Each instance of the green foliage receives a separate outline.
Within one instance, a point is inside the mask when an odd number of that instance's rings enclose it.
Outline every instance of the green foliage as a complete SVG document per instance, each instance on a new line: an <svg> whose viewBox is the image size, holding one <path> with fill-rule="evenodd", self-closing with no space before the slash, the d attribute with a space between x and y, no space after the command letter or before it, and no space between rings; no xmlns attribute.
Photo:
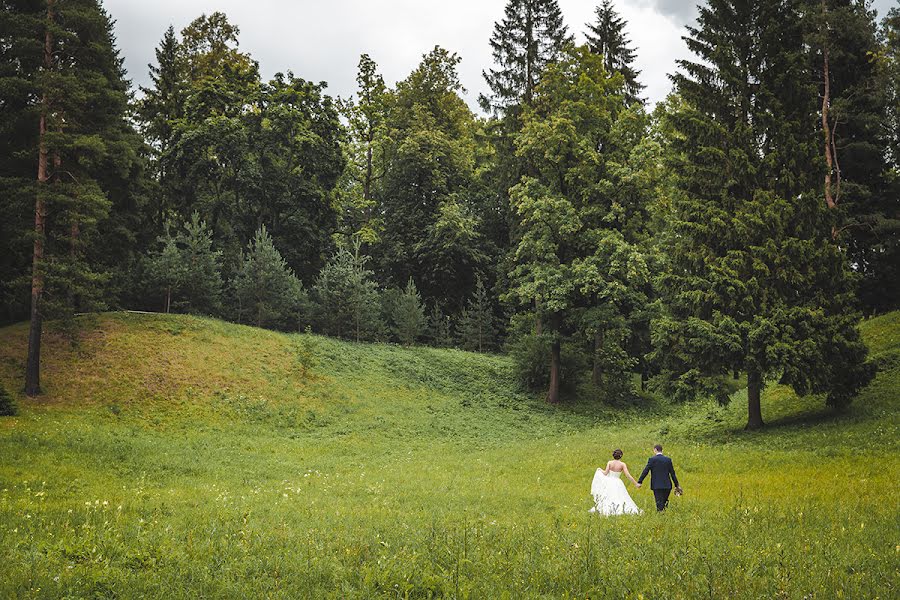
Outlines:
<svg viewBox="0 0 900 600"><path fill-rule="evenodd" d="M536 392L547 389L550 381L550 358L552 339L550 335L537 335L532 332L514 336L506 348L515 366L516 377L525 389ZM569 340L561 344L560 359L561 390L571 396L576 392L589 366L587 358L581 347Z"/></svg>
<svg viewBox="0 0 900 600"><path fill-rule="evenodd" d="M221 253L213 249L212 233L201 220L198 213L194 211L190 221L185 223L183 233L180 237L184 277L182 293L189 312L215 314L220 310L222 282L219 263Z"/></svg>
<svg viewBox="0 0 900 600"><path fill-rule="evenodd" d="M14 416L18 414L18 407L10 394L2 383L0 383L0 416Z"/></svg>
<svg viewBox="0 0 900 600"><path fill-rule="evenodd" d="M265 326L285 329L295 327L306 304L306 298L302 285L275 247L272 239L265 227L261 226L247 248L242 265L236 276L233 284L238 305L237 310L239 323L245 315L249 321L260 327Z"/></svg>
<svg viewBox="0 0 900 600"><path fill-rule="evenodd" d="M494 313L492 304L480 275L476 280L475 292L469 301L466 308L461 312L457 326L456 338L464 349L482 352L494 348L496 344L496 330L494 326Z"/></svg>
<svg viewBox="0 0 900 600"><path fill-rule="evenodd" d="M828 51L829 98L828 115L830 141L835 163L832 175L832 196L836 203L835 236L847 248L847 260L862 277L858 294L863 309L870 313L887 311L897 307L900 293L900 214L897 209L900 186L891 181L889 157L890 153L890 123L891 51L889 30L883 43L878 38L878 30L873 11L863 3L847 0L807 0L803 18L809 52L809 67L820 90L824 90L823 51ZM816 132L820 145L824 135L819 113ZM892 60L897 61L897 44L895 39ZM816 101L820 106L822 99L817 96ZM889 17L884 24L889 27Z"/></svg>
<svg viewBox="0 0 900 600"><path fill-rule="evenodd" d="M314 291L317 304L318 320L324 332L341 337L353 337L356 341L376 339L385 327L380 317L380 298L377 284L373 279L373 272L366 267L370 257L362 255L360 242L356 240L352 250L342 249L338 251L320 272L315 284Z"/></svg>
<svg viewBox="0 0 900 600"><path fill-rule="evenodd" d="M303 280L311 282L333 249L330 233L336 229L338 213L332 195L345 164L340 144L343 135L336 106L324 92L324 85L308 82L291 74L277 74L268 82L261 81L257 64L238 48L238 29L222 13L199 17L181 32L181 40L168 31L157 52L158 65L152 68L153 86L146 90L139 110L143 126L155 148L154 165L161 189L154 212L161 217L173 214L185 219L197 210L212 230L217 249L222 250L225 273L229 278L238 266L240 252L263 223L289 265Z"/></svg>
<svg viewBox="0 0 900 600"><path fill-rule="evenodd" d="M383 78L377 71L377 65L368 54L362 54L359 61L357 79L358 89L355 100L351 99L343 103L342 112L348 121L348 138L344 146L348 161L343 177L342 194L343 212L342 216L344 233L350 237L357 237L366 244L373 244L379 240L383 224L378 214L379 193L386 168L389 143L387 128L388 111L391 99Z"/></svg>
<svg viewBox="0 0 900 600"><path fill-rule="evenodd" d="M177 237L170 232L170 224L166 224L164 235L157 238L162 247L145 258L145 272L148 285L154 288L154 292L162 292L164 299L163 305L166 313L170 312L173 292L178 293L180 286L185 282L186 266L182 250L178 247Z"/></svg>
<svg viewBox="0 0 900 600"><path fill-rule="evenodd" d="M690 30L689 46L702 62L679 61L683 72L674 77L680 94L668 113L671 151L668 157L679 188L667 217L672 231L665 251L669 266L658 281L665 300L665 314L654 323L654 349L667 378L676 380L670 391L681 399L699 393L728 400L718 376L747 371L751 398L757 397L765 377L778 378L801 394L827 392L829 405L842 406L872 377L853 311L853 278L841 249L830 240L832 218L814 190L818 185L815 135L802 135L802 123L814 112L815 98L810 91L802 52L804 39L795 7L778 3L720 2L701 8L698 28ZM762 427L762 415L751 401L747 427ZM750 61L737 61L738 48L749 53Z"/></svg>
<svg viewBox="0 0 900 600"><path fill-rule="evenodd" d="M392 303L389 307L391 328L400 343L407 345L414 345L423 334L427 323L423 304L419 293L411 277L403 291L391 295Z"/></svg>
<svg viewBox="0 0 900 600"><path fill-rule="evenodd" d="M212 233L201 220L198 213L194 211L190 221L185 222L183 230L174 235L170 233L168 224L164 235L159 238L161 248L147 257L146 262L147 283L157 288L164 300L163 305L166 313L173 307L192 313L217 315L221 313L221 297L223 284L220 272L220 252L213 249Z"/></svg>
<svg viewBox="0 0 900 600"><path fill-rule="evenodd" d="M523 129L516 140L517 155L532 166L534 175L525 177L510 192L512 204L519 219L517 247L509 297L523 306L535 301L552 335L565 339L580 329L592 337L614 317L623 322L647 302L648 262L639 243L647 237L645 217L652 187L639 183L642 170L655 168L642 154L648 152L642 140L647 126L638 105L627 111L621 93L622 77L606 73L602 58L583 47L571 49L560 62L549 66L537 91L533 109L525 112ZM612 379L623 378L628 361L604 364L607 369L619 368L620 372L609 374ZM625 336L610 336L606 339L627 341Z"/></svg>
<svg viewBox="0 0 900 600"><path fill-rule="evenodd" d="M482 245L478 216L474 213L468 192L473 183L475 163L475 117L459 94L462 90L457 74L458 56L436 46L409 76L397 84L388 120L389 136L392 141L390 167L384 174L382 212L384 227L382 239L375 252L379 266L389 282L399 287L415 274L425 300L432 301L439 299L454 308L461 307L474 285L474 273L486 260Z"/></svg>
<svg viewBox="0 0 900 600"><path fill-rule="evenodd" d="M625 32L626 22L616 11L611 0L604 0L595 9L596 18L594 22L587 24L586 39L591 51L602 56L607 71L621 73L625 81L626 101L630 104L636 102L642 102L640 95L645 86L638 81L639 71L634 68L635 52Z"/></svg>
<svg viewBox="0 0 900 600"><path fill-rule="evenodd" d="M111 298L108 276L114 265L126 265L134 249L130 244L141 199L138 185L131 180L140 177L142 144L128 122L128 85L114 41L111 19L95 1L75 0L50 6L39 2L4 2L0 27L3 50L0 60L0 220L0 281L10 300L5 319L25 317L27 286L21 284L32 275L32 245L36 234L43 247L43 258L34 265L44 284L39 309L49 317L70 317L74 312L101 309ZM35 231L36 212L39 206L45 229L42 234ZM35 182L39 161L44 161L46 181ZM43 56L45 42L50 62Z"/></svg>
<svg viewBox="0 0 900 600"><path fill-rule="evenodd" d="M451 319L449 315L445 315L439 304L435 303L429 313L428 318L426 334L427 340L429 345L440 348L449 347L453 345L453 336L451 332Z"/></svg>
<svg viewBox="0 0 900 600"><path fill-rule="evenodd" d="M545 68L560 57L565 46L574 40L565 27L557 0L507 0L503 20L495 23L490 43L496 68L482 72L491 91L490 98L483 95L479 99L484 109L505 112L517 106L530 104L536 87Z"/></svg>

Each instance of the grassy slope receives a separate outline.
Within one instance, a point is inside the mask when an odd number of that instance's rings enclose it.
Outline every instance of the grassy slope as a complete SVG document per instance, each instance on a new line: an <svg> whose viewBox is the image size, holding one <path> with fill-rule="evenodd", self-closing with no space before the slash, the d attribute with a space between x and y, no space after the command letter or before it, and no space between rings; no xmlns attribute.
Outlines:
<svg viewBox="0 0 900 600"><path fill-rule="evenodd" d="M798 399L782 387L768 389L762 407L771 427L763 433L743 433L745 399L738 393L731 406L648 407L642 412L586 404L553 408L517 390L506 358L454 351L345 343L314 336L290 336L190 316L104 315L76 350L50 334L45 350L43 398L24 402L21 416L0 420L0 596L268 596L401 597L455 596L639 597L895 597L900 591L900 519L896 499L900 365L900 312L863 323L862 330L883 370L846 414L834 417L817 398ZM621 447L635 472L657 439L674 458L687 492L662 519L653 513L649 486L632 494L648 515L603 520L587 516L589 480L613 447ZM13 390L23 369L25 326L0 329L0 380Z"/></svg>

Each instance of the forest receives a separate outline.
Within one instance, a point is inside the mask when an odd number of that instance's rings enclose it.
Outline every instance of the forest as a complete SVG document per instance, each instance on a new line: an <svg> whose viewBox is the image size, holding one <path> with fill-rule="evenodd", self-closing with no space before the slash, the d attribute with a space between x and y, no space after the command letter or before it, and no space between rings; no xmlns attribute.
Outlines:
<svg viewBox="0 0 900 600"><path fill-rule="evenodd" d="M703 396L725 402L736 387L748 387L747 428L764 426L759 395L768 382L790 385L800 395L821 394L829 406L844 408L875 374L857 327L860 319L900 308L900 7L881 18L863 0L706 0L684 34L692 59L679 61L666 101L648 106L625 22L609 0L600 1L591 24L568 24L556 0L509 0L489 39L494 61L482 67L489 90L475 112L463 98L454 49L435 46L407 76L391 86L370 54L359 56L356 93L344 99L290 71L263 80L258 62L240 46L240 29L219 11L161 31L149 86L134 88L125 72L110 16L98 0L0 0L0 325L30 320L27 363L21 382L28 396L40 395L41 339L46 328L75 337L76 315L112 310L199 314L281 331L310 331L338 338L509 353L521 383L556 403L575 395L611 404L634 402L651 392L680 402Z"/></svg>

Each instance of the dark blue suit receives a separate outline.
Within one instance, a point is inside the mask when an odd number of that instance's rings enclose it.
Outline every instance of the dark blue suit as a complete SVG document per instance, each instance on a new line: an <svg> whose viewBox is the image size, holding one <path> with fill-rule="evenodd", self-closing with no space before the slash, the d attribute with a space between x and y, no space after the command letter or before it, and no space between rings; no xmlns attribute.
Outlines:
<svg viewBox="0 0 900 600"><path fill-rule="evenodd" d="M666 508L672 488L673 481L675 487L680 487L677 478L672 461L670 458L661 454L651 456L638 480L641 484L649 473L651 476L651 489L653 490L658 511L662 511Z"/></svg>

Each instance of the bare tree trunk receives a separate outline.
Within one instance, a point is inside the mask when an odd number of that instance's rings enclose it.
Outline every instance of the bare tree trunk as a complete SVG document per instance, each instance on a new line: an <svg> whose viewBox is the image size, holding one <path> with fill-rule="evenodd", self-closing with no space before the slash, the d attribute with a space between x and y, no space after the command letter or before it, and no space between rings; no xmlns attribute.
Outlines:
<svg viewBox="0 0 900 600"><path fill-rule="evenodd" d="M762 379L761 373L752 367L747 373L748 391L748 421L745 429L752 430L763 428L764 424L761 412L761 401Z"/></svg>
<svg viewBox="0 0 900 600"><path fill-rule="evenodd" d="M169 285L168 287L167 285L166 300L166 314L170 314L171 296L171 285ZM240 313L240 308L239 310L239 315ZM240 321L240 316L239 318L239 323Z"/></svg>
<svg viewBox="0 0 900 600"><path fill-rule="evenodd" d="M33 246L31 297L31 309L26 368L25 394L31 397L41 394L40 381L40 358L42 334L42 320L41 303L44 284L43 265L46 213L45 193L49 177L48 168L48 150L46 140L50 107L50 100L45 89L42 97L39 121L39 142L37 179L38 187L35 202L35 234ZM54 0L48 0L46 29L44 38L43 59L45 69L49 70L52 66L53 55L52 50L53 41L50 26L53 20L53 12Z"/></svg>

